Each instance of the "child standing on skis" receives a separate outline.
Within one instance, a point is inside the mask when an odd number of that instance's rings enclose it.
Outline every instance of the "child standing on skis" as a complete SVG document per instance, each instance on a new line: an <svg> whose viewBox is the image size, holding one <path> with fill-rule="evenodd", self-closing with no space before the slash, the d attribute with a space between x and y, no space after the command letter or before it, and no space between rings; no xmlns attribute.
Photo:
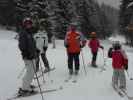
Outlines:
<svg viewBox="0 0 133 100"><path fill-rule="evenodd" d="M96 32L91 32L91 38L88 44L89 48L90 47L92 55L92 59L91 63L92 67L97 67L96 63L97 53L99 48L104 49L102 45L101 47L99 40L96 35Z"/></svg>
<svg viewBox="0 0 133 100"><path fill-rule="evenodd" d="M36 42L37 51L36 66L36 71L40 70L39 69L39 61L40 61L39 57L40 55L44 64L45 68L44 72L46 72L50 71L50 68L49 63L47 58L46 53L48 46L48 38L47 33L44 29L44 23L45 23L43 19L40 21L40 26L39 30L34 36L34 38Z"/></svg>
<svg viewBox="0 0 133 100"><path fill-rule="evenodd" d="M119 41L115 42L109 50L108 53L108 57L112 58L113 75L112 78L112 84L115 89L118 88L122 89L126 89L126 80L124 70L128 70L128 60L127 55L126 55L124 50L122 50L122 48L119 42L117 42Z"/></svg>

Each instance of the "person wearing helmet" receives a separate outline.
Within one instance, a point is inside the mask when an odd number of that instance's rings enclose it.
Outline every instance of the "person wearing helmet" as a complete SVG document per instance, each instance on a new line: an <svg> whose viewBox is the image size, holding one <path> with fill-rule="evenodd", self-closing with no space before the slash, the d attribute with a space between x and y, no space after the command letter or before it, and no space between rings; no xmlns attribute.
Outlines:
<svg viewBox="0 0 133 100"><path fill-rule="evenodd" d="M90 33L91 38L88 43L88 45L91 50L92 55L92 59L91 63L92 67L97 67L96 62L97 57L97 53L99 48L104 49L102 45L101 47L99 40L96 35L96 32L91 32L91 35Z"/></svg>
<svg viewBox="0 0 133 100"><path fill-rule="evenodd" d="M46 72L50 71L50 68L49 63L47 58L46 53L48 46L48 38L47 33L44 29L44 25L42 24L44 24L42 20L40 23L40 29L39 30L34 36L36 43L38 58L37 56L36 63L37 68L36 71L40 70L39 69L39 57L40 55L44 64L45 68L44 72Z"/></svg>
<svg viewBox="0 0 133 100"><path fill-rule="evenodd" d="M126 89L126 82L124 70L128 70L128 60L127 56L125 52L122 48L121 44L117 41L113 43L111 48L109 48L108 55L109 58L112 58L112 63L113 71L112 82L113 88L116 88L114 89L118 88L122 89Z"/></svg>
<svg viewBox="0 0 133 100"><path fill-rule="evenodd" d="M22 87L19 89L18 94L23 96L24 95L28 94L33 93L35 92L32 87L34 86L32 84L31 86L32 80L34 77L35 66L36 50L36 46L33 36L34 32L33 34L32 20L29 18L25 18L23 21L23 30L19 35L19 43L18 45L21 52L22 57L25 65L26 71L25 75L24 75L22 83Z"/></svg>
<svg viewBox="0 0 133 100"><path fill-rule="evenodd" d="M79 56L82 46L83 48L82 42L82 38L83 40L81 33L80 33L76 31L76 27L73 25L72 24L69 28L69 30L66 34L64 42L65 47L66 47L68 59L68 63L69 75L72 75L73 73L73 60L75 63L75 75L78 75L80 65L79 60Z"/></svg>

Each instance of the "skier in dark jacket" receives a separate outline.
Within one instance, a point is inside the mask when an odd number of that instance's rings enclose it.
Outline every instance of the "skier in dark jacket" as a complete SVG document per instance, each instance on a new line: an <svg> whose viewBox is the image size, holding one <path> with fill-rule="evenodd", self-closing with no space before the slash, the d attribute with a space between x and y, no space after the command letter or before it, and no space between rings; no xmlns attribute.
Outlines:
<svg viewBox="0 0 133 100"><path fill-rule="evenodd" d="M20 95L24 95L28 93L28 94L33 93L35 92L32 87L34 87L31 84L32 80L34 77L34 72L36 68L35 66L36 50L36 45L33 37L34 31L32 24L32 20L29 18L25 18L23 21L23 30L19 35L19 48L21 52L22 56L23 59L25 64L26 72L23 78L22 85L22 86L19 90L18 92Z"/></svg>

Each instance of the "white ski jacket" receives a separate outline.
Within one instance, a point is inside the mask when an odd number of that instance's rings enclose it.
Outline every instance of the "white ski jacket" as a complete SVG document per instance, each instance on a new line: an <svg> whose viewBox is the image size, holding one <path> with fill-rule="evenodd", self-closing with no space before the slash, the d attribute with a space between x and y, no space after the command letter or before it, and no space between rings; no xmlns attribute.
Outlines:
<svg viewBox="0 0 133 100"><path fill-rule="evenodd" d="M44 51L43 47L44 49L44 47L48 47L48 37L46 31L40 31L34 35L34 38L36 42L36 46L39 51L40 49L40 53L43 53Z"/></svg>

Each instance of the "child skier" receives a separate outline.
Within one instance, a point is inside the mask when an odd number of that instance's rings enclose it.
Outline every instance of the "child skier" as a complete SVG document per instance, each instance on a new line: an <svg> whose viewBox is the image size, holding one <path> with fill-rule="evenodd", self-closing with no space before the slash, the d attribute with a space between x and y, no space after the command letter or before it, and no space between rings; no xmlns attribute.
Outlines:
<svg viewBox="0 0 133 100"><path fill-rule="evenodd" d="M124 69L128 70L128 60L127 55L126 55L124 50L122 50L122 48L119 42L115 42L112 46L114 46L110 48L108 52L108 57L112 58L112 62L113 72L112 80L112 84L115 89L118 88L122 89L126 89L126 82L124 70L126 70Z"/></svg>
<svg viewBox="0 0 133 100"><path fill-rule="evenodd" d="M69 73L71 76L73 73L73 59L75 63L75 75L78 75L80 63L79 62L79 56L81 49L84 45L82 42L82 38L83 39L81 34L80 33L76 31L76 26L75 25L71 25L69 30L66 34L66 35L65 39L64 44L67 50L68 61L68 65Z"/></svg>
<svg viewBox="0 0 133 100"><path fill-rule="evenodd" d="M99 41L96 35L96 32L91 32L91 38L88 44L89 48L90 47L92 55L92 59L91 63L92 67L97 67L96 63L97 53L99 48L104 49L103 46L101 46Z"/></svg>
<svg viewBox="0 0 133 100"><path fill-rule="evenodd" d="M43 26L44 22L43 20L41 21L40 22L40 29L39 30L34 36L36 43L37 51L37 55L38 55L36 59L36 64L37 68L36 71L40 70L39 69L39 57L40 55L44 64L45 68L44 72L46 72L50 71L50 68L48 60L46 56L46 52L48 47L48 38L47 33L44 29L44 24Z"/></svg>

